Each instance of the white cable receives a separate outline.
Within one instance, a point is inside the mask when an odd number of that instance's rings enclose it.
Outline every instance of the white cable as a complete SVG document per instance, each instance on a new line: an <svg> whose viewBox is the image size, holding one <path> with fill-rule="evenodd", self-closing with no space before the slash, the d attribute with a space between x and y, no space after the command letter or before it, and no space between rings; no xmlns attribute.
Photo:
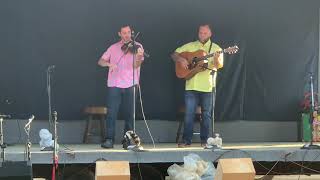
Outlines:
<svg viewBox="0 0 320 180"><path fill-rule="evenodd" d="M153 136L152 135L149 127L145 117L143 105L141 92L141 88L139 84L138 83L139 94L141 109L144 121L150 137L151 139L153 144L153 148L156 148Z"/></svg>

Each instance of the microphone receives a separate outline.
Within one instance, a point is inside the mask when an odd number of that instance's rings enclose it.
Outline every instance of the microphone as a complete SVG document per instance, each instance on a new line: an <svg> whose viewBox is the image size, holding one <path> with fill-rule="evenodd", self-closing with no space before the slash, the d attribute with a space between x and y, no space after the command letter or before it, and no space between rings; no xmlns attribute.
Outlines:
<svg viewBox="0 0 320 180"><path fill-rule="evenodd" d="M131 47L129 48L133 47L133 42L132 41L128 43L128 48Z"/></svg>
<svg viewBox="0 0 320 180"><path fill-rule="evenodd" d="M30 125L34 119L35 117L36 116L32 115L31 116L28 120L28 122L25 126L26 129L29 125L30 127Z"/></svg>
<svg viewBox="0 0 320 180"><path fill-rule="evenodd" d="M8 115L0 114L0 118L11 118L11 115Z"/></svg>
<svg viewBox="0 0 320 180"><path fill-rule="evenodd" d="M5 102L8 106L9 105L13 103L14 102L10 99L6 99Z"/></svg>
<svg viewBox="0 0 320 180"><path fill-rule="evenodd" d="M147 58L151 57L150 56L150 54L149 54L145 52L144 51L144 56Z"/></svg>
<svg viewBox="0 0 320 180"><path fill-rule="evenodd" d="M139 31L136 35L134 31L133 32L132 30L131 35L133 38L132 38L134 42L139 35L140 33Z"/></svg>
<svg viewBox="0 0 320 180"><path fill-rule="evenodd" d="M133 47L133 46L137 44L135 42L137 37L139 36L140 32L138 32L135 36L135 32L133 31L131 32L133 39L133 41L128 44L128 47ZM149 54L145 52L144 51L144 56L147 58L151 57L150 56L150 54Z"/></svg>
<svg viewBox="0 0 320 180"><path fill-rule="evenodd" d="M55 65L50 65L47 69L48 72L52 72L56 67Z"/></svg>
<svg viewBox="0 0 320 180"><path fill-rule="evenodd" d="M52 116L52 118L54 122L57 121L57 117L58 115L57 111L53 111Z"/></svg>

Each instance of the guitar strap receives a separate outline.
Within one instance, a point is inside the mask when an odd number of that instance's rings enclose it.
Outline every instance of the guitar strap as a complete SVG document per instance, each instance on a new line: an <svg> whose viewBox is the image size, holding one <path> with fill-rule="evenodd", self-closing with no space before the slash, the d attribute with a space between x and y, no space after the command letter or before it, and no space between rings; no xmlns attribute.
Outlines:
<svg viewBox="0 0 320 180"><path fill-rule="evenodd" d="M208 53L209 55L211 53L212 43L213 45L212 40L211 42Z"/></svg>

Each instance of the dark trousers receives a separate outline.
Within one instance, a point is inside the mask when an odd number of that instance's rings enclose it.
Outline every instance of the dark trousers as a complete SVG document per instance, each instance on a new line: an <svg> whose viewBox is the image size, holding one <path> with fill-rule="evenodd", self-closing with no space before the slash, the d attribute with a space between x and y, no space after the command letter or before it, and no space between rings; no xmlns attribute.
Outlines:
<svg viewBox="0 0 320 180"><path fill-rule="evenodd" d="M184 128L183 139L185 144L191 144L192 140L193 132L193 128L196 110L197 107L200 102L201 110L201 114L202 120L200 124L200 134L201 142L205 144L209 135L209 126L212 119L212 111L213 93L211 92L188 91L185 91L185 109Z"/></svg>
<svg viewBox="0 0 320 180"><path fill-rule="evenodd" d="M133 115L133 88L135 87L123 88L110 87L108 88L107 101L107 108L106 126L107 130L106 134L106 138L109 139L114 140L115 136L115 123L118 117L119 108L121 103L122 101L123 103L123 111L125 123L124 129L124 133L128 131L129 130L133 130L133 124L134 120Z"/></svg>

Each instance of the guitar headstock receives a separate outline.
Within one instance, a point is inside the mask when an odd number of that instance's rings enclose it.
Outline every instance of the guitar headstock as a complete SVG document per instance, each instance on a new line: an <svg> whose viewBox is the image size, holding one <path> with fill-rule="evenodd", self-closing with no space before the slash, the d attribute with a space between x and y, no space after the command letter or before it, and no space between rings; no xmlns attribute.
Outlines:
<svg viewBox="0 0 320 180"><path fill-rule="evenodd" d="M238 46L234 45L236 46L229 47L223 50L223 52L229 54L233 54L237 53L239 49Z"/></svg>

